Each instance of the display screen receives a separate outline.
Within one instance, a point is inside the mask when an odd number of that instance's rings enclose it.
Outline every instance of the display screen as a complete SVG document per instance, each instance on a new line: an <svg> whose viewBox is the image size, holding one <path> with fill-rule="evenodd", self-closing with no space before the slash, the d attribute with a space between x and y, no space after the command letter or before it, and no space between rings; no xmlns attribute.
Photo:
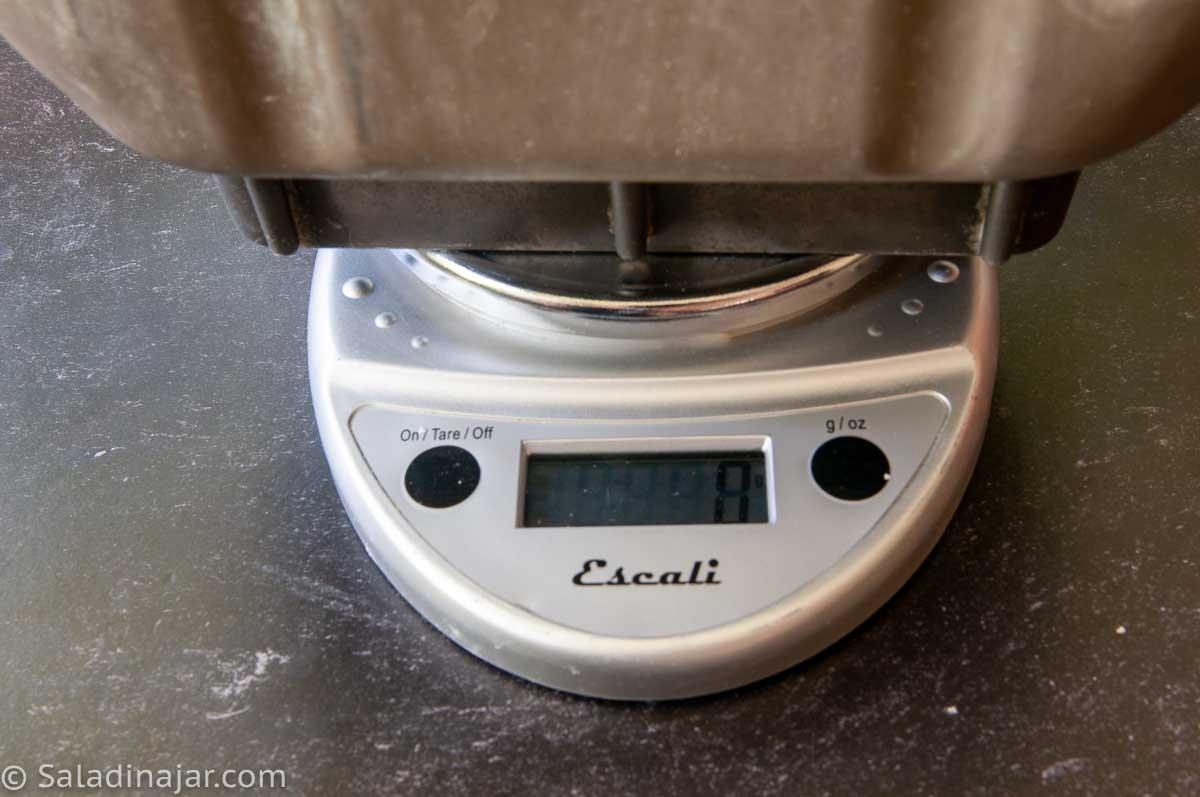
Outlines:
<svg viewBox="0 0 1200 797"><path fill-rule="evenodd" d="M529 527L763 523L769 518L765 456L762 450L743 452L656 453L607 455L532 454L527 457L522 526Z"/></svg>

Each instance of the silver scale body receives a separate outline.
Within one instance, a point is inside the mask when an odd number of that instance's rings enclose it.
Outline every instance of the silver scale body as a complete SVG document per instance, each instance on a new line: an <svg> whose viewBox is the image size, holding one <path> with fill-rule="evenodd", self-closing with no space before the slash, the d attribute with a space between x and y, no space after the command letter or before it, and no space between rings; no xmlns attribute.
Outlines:
<svg viewBox="0 0 1200 797"><path fill-rule="evenodd" d="M309 336L310 377L319 429L339 493L370 556L411 604L459 645L502 669L559 690L614 699L675 699L726 690L787 669L846 634L892 596L932 549L962 496L982 443L995 372L997 307L994 268L977 259L838 257L797 278L706 300L663 301L632 318L606 317L603 307L559 307L554 299L477 276L468 256L403 250L324 250L318 256L311 297ZM631 452L763 449L772 474L769 524L519 528L522 456L529 451ZM891 463L891 478L882 492L865 501L841 501L821 492L809 473L809 459L834 425L851 419L866 426L851 433L881 446ZM481 466L480 486L464 503L443 510L419 506L406 493L403 474L414 456L437 443L428 437L434 429L458 429ZM633 571L687 571L697 562L719 561L719 585L585 587L572 582L584 562L596 559Z"/></svg>

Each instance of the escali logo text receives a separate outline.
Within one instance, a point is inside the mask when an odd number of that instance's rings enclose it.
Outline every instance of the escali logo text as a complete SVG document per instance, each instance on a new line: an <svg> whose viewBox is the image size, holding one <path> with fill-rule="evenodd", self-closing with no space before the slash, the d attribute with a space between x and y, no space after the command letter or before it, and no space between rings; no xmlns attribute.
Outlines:
<svg viewBox="0 0 1200 797"><path fill-rule="evenodd" d="M609 572L607 561L602 559L590 559L585 561L572 580L575 585L582 586L666 586L717 585L722 583L717 577L718 560L710 559L705 563L701 561L693 562L686 578L683 571L636 571L626 575L624 566L618 566Z"/></svg>

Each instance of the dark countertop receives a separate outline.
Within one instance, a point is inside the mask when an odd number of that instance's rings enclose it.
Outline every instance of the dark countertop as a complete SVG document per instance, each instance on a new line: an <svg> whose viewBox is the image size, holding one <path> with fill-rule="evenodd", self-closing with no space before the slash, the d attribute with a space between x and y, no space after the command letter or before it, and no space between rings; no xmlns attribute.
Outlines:
<svg viewBox="0 0 1200 797"><path fill-rule="evenodd" d="M1023 793L1197 794L1200 788L1200 113L1194 113L1150 142L1084 174L1065 230L1053 244L1003 267L1001 367L989 432L972 486L942 542L908 585L868 622L824 654L769 681L720 696L671 704L615 704L565 696L512 678L465 654L412 611L368 560L340 505L317 439L306 383L305 320L311 253L280 260L240 238L206 177L140 158L113 141L0 42L0 462L0 766L282 767L293 792L672 794Z"/></svg>

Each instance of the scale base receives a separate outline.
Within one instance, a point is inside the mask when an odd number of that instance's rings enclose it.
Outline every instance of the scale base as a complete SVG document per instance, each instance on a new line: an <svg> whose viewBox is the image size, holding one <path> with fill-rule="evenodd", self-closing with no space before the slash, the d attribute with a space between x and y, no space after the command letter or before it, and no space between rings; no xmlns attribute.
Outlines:
<svg viewBox="0 0 1200 797"><path fill-rule="evenodd" d="M310 374L318 425L339 493L369 554L410 603L459 645L496 666L537 683L579 694L615 699L662 700L719 692L772 675L809 657L850 631L894 594L935 545L969 481L986 425L996 359L996 288L993 268L978 259L858 258L823 265L782 291L762 290L753 299L721 297L684 311L675 307L632 321L610 306L563 307L554 297L519 295L436 261L451 255L389 250L325 250L318 255L310 308ZM635 453L757 451L771 474L766 515L744 524L531 528L523 520L527 462L540 452ZM826 442L862 442L884 455L883 483L868 495L837 492L816 465ZM435 449L457 449L451 505L433 506L412 475L420 457Z"/></svg>

